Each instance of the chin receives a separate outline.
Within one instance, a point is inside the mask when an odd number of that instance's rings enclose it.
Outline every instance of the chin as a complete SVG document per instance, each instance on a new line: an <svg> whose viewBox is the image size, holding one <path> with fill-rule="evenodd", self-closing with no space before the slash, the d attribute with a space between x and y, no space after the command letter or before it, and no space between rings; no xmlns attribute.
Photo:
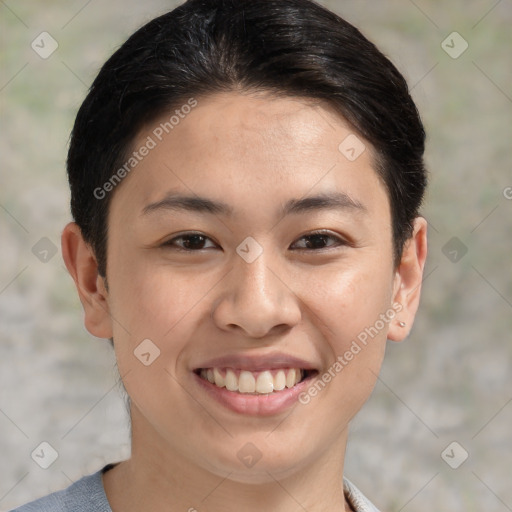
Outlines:
<svg viewBox="0 0 512 512"><path fill-rule="evenodd" d="M213 453L205 469L221 477L226 478L234 482L256 485L260 484L275 483L276 479L282 480L292 476L308 464L303 450L291 445L287 446L286 452L274 450L267 446L260 451L252 442L248 441L239 448L219 455L219 459L215 460Z"/></svg>

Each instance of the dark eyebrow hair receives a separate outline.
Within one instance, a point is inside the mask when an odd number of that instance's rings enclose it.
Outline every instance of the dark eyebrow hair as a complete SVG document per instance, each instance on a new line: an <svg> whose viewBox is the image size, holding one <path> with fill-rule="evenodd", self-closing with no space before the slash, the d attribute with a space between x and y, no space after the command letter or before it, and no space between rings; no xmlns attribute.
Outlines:
<svg viewBox="0 0 512 512"><path fill-rule="evenodd" d="M288 201L281 212L283 216L291 214L299 214L313 210L326 210L330 209L359 211L367 213L368 211L366 207L359 201L354 199L344 192L334 192L332 193L323 193L313 196L309 196L299 199L293 199Z"/></svg>
<svg viewBox="0 0 512 512"><path fill-rule="evenodd" d="M359 201L352 198L347 194L342 192L336 192L334 193L323 193L298 199L292 199L286 202L279 213L280 217L296 214L301 214L315 210L351 210L365 212L369 210ZM144 215L159 211L172 210L176 211L181 210L218 215L233 216L233 208L229 205L220 201L213 200L205 197L181 195L183 194L170 193L163 199L157 202L149 204L143 208L142 213Z"/></svg>

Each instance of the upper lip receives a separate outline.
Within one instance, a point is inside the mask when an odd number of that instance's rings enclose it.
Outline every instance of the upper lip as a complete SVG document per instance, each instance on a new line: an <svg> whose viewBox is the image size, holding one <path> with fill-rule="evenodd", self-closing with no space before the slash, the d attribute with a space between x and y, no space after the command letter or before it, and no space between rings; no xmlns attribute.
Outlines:
<svg viewBox="0 0 512 512"><path fill-rule="evenodd" d="M230 355L209 359L196 366L194 370L210 368L231 368L250 371L260 371L287 368L295 368L309 370L316 370L316 366L310 362L300 358L282 353L274 353L270 354L250 355Z"/></svg>

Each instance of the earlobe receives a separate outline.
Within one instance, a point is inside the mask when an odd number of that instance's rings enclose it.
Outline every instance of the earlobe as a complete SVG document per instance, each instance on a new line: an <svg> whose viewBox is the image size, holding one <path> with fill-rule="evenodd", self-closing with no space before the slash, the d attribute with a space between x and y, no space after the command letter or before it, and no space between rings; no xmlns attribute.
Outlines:
<svg viewBox="0 0 512 512"><path fill-rule="evenodd" d="M88 331L96 337L105 338L111 338L113 333L108 301L108 295L103 278L99 275L97 262L92 249L84 240L79 226L72 221L64 228L61 239L63 259L69 272L75 283L85 314L84 324Z"/></svg>
<svg viewBox="0 0 512 512"><path fill-rule="evenodd" d="M417 217L414 222L413 236L406 242L400 263L395 275L393 295L393 302L401 304L402 307L390 327L388 333L388 339L395 341L403 341L409 333L412 327L417 310L419 305L423 275L427 254L427 221L422 217Z"/></svg>

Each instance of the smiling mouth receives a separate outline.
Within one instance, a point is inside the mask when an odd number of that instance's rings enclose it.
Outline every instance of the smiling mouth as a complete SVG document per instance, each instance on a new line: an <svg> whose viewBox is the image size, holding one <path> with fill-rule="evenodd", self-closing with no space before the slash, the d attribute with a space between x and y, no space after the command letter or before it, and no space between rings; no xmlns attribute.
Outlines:
<svg viewBox="0 0 512 512"><path fill-rule="evenodd" d="M316 370L309 370L297 368L287 368L257 371L252 371L229 368L200 368L194 371L199 377L219 388L225 388L229 391L235 392L246 395L253 395L274 394L284 390L292 388L307 379L311 378L318 373Z"/></svg>

